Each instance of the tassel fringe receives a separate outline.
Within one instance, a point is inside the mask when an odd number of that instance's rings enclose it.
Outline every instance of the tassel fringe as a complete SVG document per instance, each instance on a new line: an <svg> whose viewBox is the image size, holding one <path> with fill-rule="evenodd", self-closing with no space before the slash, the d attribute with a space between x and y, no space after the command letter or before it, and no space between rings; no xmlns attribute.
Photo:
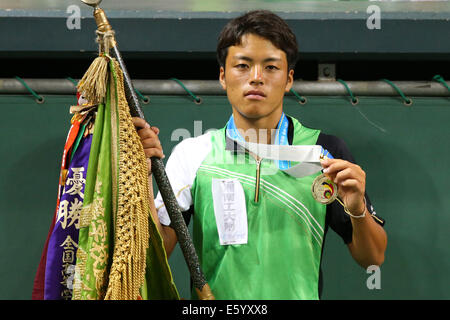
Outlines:
<svg viewBox="0 0 450 320"><path fill-rule="evenodd" d="M106 95L106 91L108 78L108 63L109 59L106 55L101 55L94 60L82 78L77 86L78 91L92 104L98 104L103 103Z"/></svg>
<svg viewBox="0 0 450 320"><path fill-rule="evenodd" d="M150 195L148 183L148 169L145 154L139 137L134 127L125 96L123 84L123 76L117 61L113 60L117 78L117 98L119 123L118 206L115 218L115 234L113 260L110 272L108 288L106 293L105 300L135 300L140 298L140 290L145 280L146 256L149 241L148 218L149 220Z"/></svg>

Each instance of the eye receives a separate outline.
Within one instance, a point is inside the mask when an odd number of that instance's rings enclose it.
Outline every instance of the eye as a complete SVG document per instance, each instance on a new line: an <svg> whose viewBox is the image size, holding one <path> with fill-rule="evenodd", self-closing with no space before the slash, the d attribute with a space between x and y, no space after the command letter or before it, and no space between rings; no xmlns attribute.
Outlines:
<svg viewBox="0 0 450 320"><path fill-rule="evenodd" d="M279 68L277 66L273 65L270 65L266 66L266 69L271 70L279 70Z"/></svg>
<svg viewBox="0 0 450 320"><path fill-rule="evenodd" d="M240 69L244 69L248 68L248 65L246 64L240 63L242 64L239 64L235 65L235 68Z"/></svg>

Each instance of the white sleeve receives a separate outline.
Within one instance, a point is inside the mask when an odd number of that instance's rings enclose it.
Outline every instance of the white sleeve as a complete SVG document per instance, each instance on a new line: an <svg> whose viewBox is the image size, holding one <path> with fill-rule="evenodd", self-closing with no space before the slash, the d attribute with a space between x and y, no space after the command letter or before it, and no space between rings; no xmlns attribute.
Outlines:
<svg viewBox="0 0 450 320"><path fill-rule="evenodd" d="M191 193L191 188L196 176L197 171L203 161L211 150L211 141L210 132L198 137L185 139L181 142L173 149L172 153L168 159L165 170L176 198L182 212L187 211L193 203ZM159 191L155 200L155 204L161 224L168 226L170 223L170 219Z"/></svg>

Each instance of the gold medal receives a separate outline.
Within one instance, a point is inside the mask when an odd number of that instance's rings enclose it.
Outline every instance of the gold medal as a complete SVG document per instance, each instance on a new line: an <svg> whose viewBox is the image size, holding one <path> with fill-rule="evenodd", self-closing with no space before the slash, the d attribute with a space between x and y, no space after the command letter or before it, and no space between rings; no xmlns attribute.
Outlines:
<svg viewBox="0 0 450 320"><path fill-rule="evenodd" d="M336 184L329 178L322 173L322 174L316 177L312 184L311 189L314 199L320 203L325 204L329 204L336 200L343 206L345 212L349 215L354 218L365 218L365 209L361 215L353 215L348 209L342 200L338 196L338 189ZM328 157L322 154L319 159L325 159ZM364 196L364 202L366 207L366 200Z"/></svg>
<svg viewBox="0 0 450 320"><path fill-rule="evenodd" d="M338 194L337 185L325 175L321 174L315 178L311 187L312 194L315 200L323 204L328 204L332 202L337 198Z"/></svg>

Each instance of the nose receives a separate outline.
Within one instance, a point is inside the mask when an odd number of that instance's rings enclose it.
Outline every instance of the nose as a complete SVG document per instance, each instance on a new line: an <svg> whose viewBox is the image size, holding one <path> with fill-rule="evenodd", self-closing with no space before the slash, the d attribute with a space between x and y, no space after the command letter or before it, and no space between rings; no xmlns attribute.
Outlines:
<svg viewBox="0 0 450 320"><path fill-rule="evenodd" d="M250 84L255 85L260 85L264 83L263 78L263 76L262 67L258 65L254 65L252 68L250 76Z"/></svg>

